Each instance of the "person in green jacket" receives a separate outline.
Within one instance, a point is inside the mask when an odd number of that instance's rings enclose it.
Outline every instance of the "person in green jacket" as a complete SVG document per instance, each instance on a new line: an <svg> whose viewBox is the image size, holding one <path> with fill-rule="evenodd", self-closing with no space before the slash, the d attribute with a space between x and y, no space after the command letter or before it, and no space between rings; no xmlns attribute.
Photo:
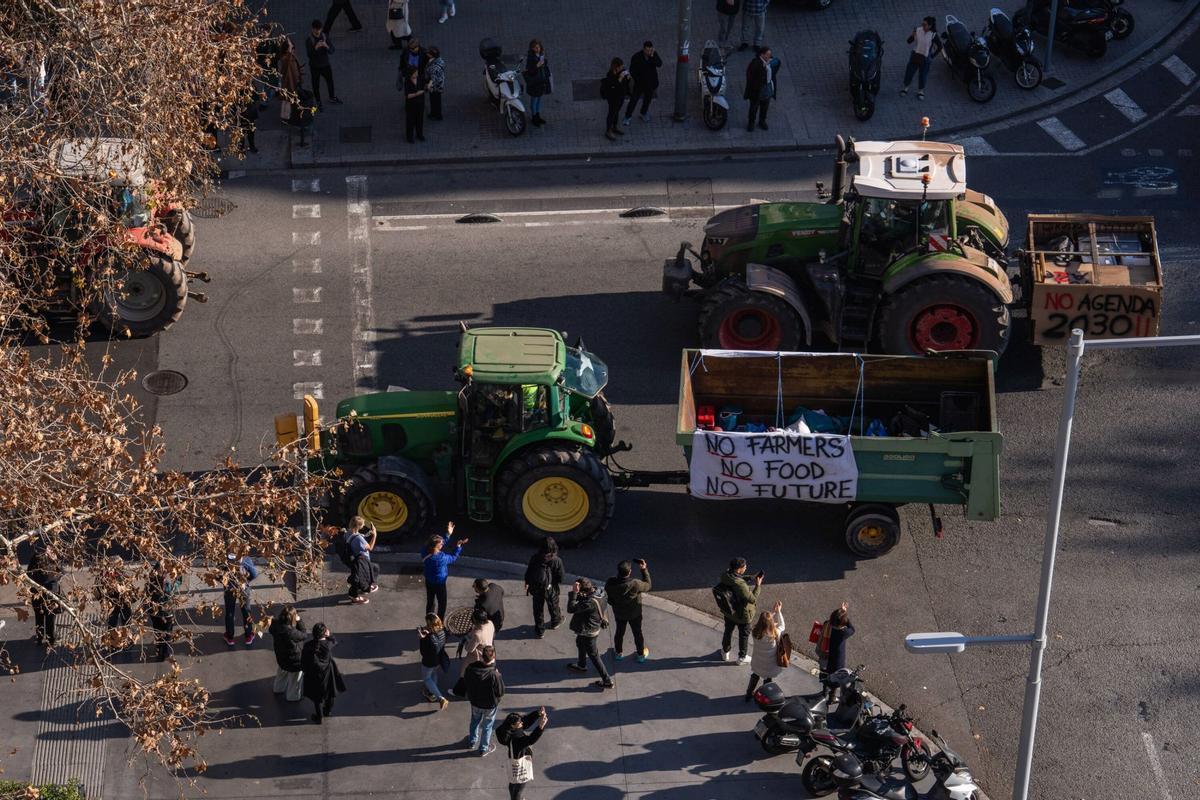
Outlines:
<svg viewBox="0 0 1200 800"><path fill-rule="evenodd" d="M651 581L645 559L638 559L637 563L641 576L640 580L632 577L632 563L626 559L617 565L617 576L608 579L605 585L605 591L616 622L614 641L615 660L620 661L623 657L622 650L625 632L627 627L632 631L636 650L636 661L644 664L649 653L645 645L642 627L642 605L641 594L651 591Z"/></svg>
<svg viewBox="0 0 1200 800"><path fill-rule="evenodd" d="M722 609L725 622L722 644L722 660L730 661L732 632L736 628L738 632L739 655L738 664L749 664L751 659L748 650L750 626L756 615L756 605L762 586L764 575L761 571L750 582L745 577L747 563L744 558L738 557L731 560L729 570L722 574L719 582L721 586L729 587L733 595L732 609Z"/></svg>

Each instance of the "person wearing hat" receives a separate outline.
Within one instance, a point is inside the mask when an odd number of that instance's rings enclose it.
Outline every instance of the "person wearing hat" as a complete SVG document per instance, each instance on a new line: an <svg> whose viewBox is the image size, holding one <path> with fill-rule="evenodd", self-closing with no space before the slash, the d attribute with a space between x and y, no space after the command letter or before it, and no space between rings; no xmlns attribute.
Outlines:
<svg viewBox="0 0 1200 800"><path fill-rule="evenodd" d="M521 800L524 787L532 778L532 745L539 740L549 722L546 710L544 706L538 710L525 715L513 712L507 715L504 721L494 732L495 738L500 745L507 747L511 764L509 790L511 800Z"/></svg>

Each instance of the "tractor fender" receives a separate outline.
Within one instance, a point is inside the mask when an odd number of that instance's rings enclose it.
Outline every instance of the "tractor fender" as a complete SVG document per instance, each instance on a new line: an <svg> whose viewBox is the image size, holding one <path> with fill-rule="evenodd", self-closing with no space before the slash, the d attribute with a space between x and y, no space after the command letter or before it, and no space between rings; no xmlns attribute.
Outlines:
<svg viewBox="0 0 1200 800"><path fill-rule="evenodd" d="M761 264L750 263L746 267L745 273L746 283L749 290L772 294L784 300L800 317L804 325L805 333L805 343L811 346L813 326L801 292L793 279L781 270Z"/></svg>
<svg viewBox="0 0 1200 800"><path fill-rule="evenodd" d="M950 254L944 254L936 257L929 258L905 267L886 279L882 288L885 295L894 294L903 287L917 280L932 275L948 273L957 273L976 281L992 291L1005 306L1013 303L1013 293L1011 283L1003 273L998 276L964 258Z"/></svg>
<svg viewBox="0 0 1200 800"><path fill-rule="evenodd" d="M126 228L122 233L124 242L138 247L155 251L166 255L175 261L180 261L182 254L182 244L169 234L149 227Z"/></svg>
<svg viewBox="0 0 1200 800"><path fill-rule="evenodd" d="M495 460L492 467L492 474L497 476L511 460L525 450L548 444L572 444L595 452L596 442L594 438L590 440L569 428L563 430L537 431L533 433L515 437L508 443Z"/></svg>
<svg viewBox="0 0 1200 800"><path fill-rule="evenodd" d="M426 472L415 462L403 456L395 455L380 456L376 463L376 471L381 475L387 475L404 478L417 485L427 496L431 509L431 513L436 513L436 505L434 489Z"/></svg>

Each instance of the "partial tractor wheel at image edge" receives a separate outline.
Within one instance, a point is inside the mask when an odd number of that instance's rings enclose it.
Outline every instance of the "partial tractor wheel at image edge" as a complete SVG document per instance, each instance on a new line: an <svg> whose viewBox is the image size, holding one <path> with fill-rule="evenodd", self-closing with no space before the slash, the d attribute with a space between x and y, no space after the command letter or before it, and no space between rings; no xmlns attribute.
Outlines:
<svg viewBox="0 0 1200 800"><path fill-rule="evenodd" d="M187 210L177 209L169 212L162 217L163 229L180 243L182 250L180 262L186 268L194 253L196 239L193 218Z"/></svg>
<svg viewBox="0 0 1200 800"><path fill-rule="evenodd" d="M1011 321L1009 309L988 288L969 278L956 275L936 275L915 281L884 300L879 313L877 332L882 352L901 355L925 355L928 351L987 350L1002 354L1008 342Z"/></svg>
<svg viewBox="0 0 1200 800"><path fill-rule="evenodd" d="M497 485L497 499L509 526L531 540L540 541L548 534L561 544L572 545L595 538L608 526L614 512L615 494L611 477L595 454L581 447L538 447L514 456L501 472Z"/></svg>
<svg viewBox="0 0 1200 800"><path fill-rule="evenodd" d="M738 350L794 351L800 348L804 340L802 322L792 308L782 299L770 294L750 291L741 281L728 281L710 292L703 302L699 321L700 337L705 347Z"/></svg>
<svg viewBox="0 0 1200 800"><path fill-rule="evenodd" d="M865 558L876 558L889 552L899 541L901 534L901 526L897 510L891 506L880 504L865 504L853 508L847 516L845 528L845 537L847 546L855 555Z"/></svg>
<svg viewBox="0 0 1200 800"><path fill-rule="evenodd" d="M374 466L366 466L356 471L347 482L343 494L343 512L347 518L356 515L362 516L368 523L374 524L381 534L394 534L402 536L421 532L429 521L432 510L432 503L425 491L418 483L402 476L389 474L380 474Z"/></svg>

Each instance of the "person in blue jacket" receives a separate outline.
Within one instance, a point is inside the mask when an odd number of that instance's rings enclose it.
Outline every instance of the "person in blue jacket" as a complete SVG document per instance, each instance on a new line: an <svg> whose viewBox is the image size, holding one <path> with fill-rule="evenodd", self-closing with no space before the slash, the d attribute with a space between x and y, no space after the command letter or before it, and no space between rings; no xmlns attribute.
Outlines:
<svg viewBox="0 0 1200 800"><path fill-rule="evenodd" d="M244 629L244 644L248 646L253 644L255 637L251 621L252 602L250 584L259 575L252 561L248 556L238 559L234 554L228 554L228 561L238 563L225 578L224 601L225 643L231 647L235 646L234 629L235 612L240 605Z"/></svg>
<svg viewBox="0 0 1200 800"><path fill-rule="evenodd" d="M454 563L469 540L465 538L461 539L450 553L445 552L445 547L450 544L455 527L452 521L447 523L447 533L445 537L434 535L428 542L422 557L424 577L427 595L426 614L435 613L435 601L438 618L445 619L447 603L447 593L446 584L450 564Z"/></svg>

